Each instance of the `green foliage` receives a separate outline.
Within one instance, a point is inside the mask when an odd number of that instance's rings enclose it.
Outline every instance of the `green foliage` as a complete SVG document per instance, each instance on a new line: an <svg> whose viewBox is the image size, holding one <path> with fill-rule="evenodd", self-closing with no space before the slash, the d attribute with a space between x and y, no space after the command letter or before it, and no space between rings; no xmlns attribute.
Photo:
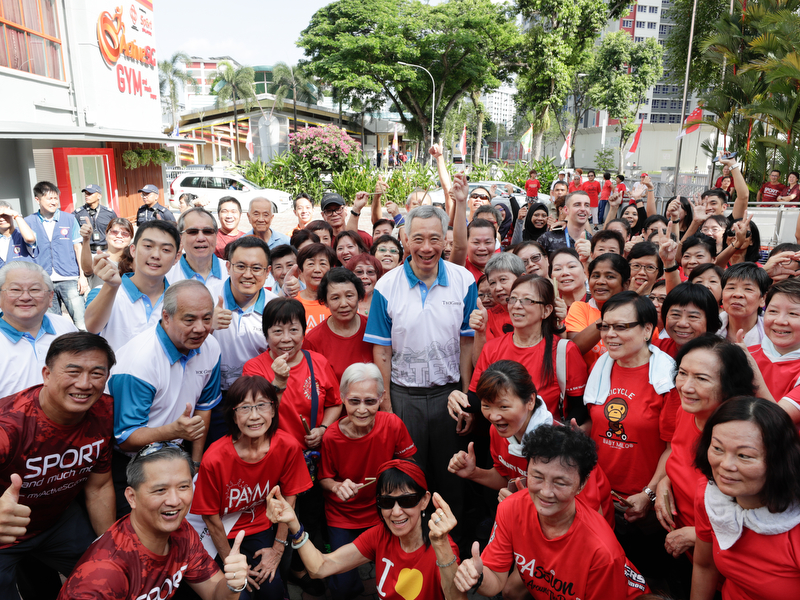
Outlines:
<svg viewBox="0 0 800 600"><path fill-rule="evenodd" d="M149 165L159 165L174 163L175 157L173 152L165 149L155 148L151 149L145 148L138 148L125 151L122 155L123 160L126 169L131 170Z"/></svg>
<svg viewBox="0 0 800 600"><path fill-rule="evenodd" d="M343 130L333 124L323 126L307 128L289 135L289 145L292 152L309 161L312 166L320 170L339 172L352 166L358 161L358 152L360 145Z"/></svg>
<svg viewBox="0 0 800 600"><path fill-rule="evenodd" d="M302 66L290 66L282 62L274 65L272 73L273 83L279 87L275 92L275 101L272 108L282 108L284 99L291 93L293 101L293 131L297 133L297 102L316 103L319 96L317 88Z"/></svg>
<svg viewBox="0 0 800 600"><path fill-rule="evenodd" d="M355 199L355 194L359 191L373 191L377 182L379 174L377 170L365 165L355 165L336 173L332 174L332 188L346 200L351 202Z"/></svg>
<svg viewBox="0 0 800 600"><path fill-rule="evenodd" d="M598 170L605 171L613 171L616 167L616 162L614 158L614 151L610 148L607 148L596 151L595 156L595 165Z"/></svg>
<svg viewBox="0 0 800 600"><path fill-rule="evenodd" d="M159 78L159 88L163 106L169 108L173 118L173 125L178 122L179 87L196 84L196 80L180 67L180 63L187 64L191 61L190 57L184 52L176 52L170 59L158 62Z"/></svg>
<svg viewBox="0 0 800 600"><path fill-rule="evenodd" d="M518 161L514 163L497 169L492 177L487 176L487 178L495 180L508 182L523 188L528 177L531 169L536 169L542 190L548 190L551 182L557 178L559 169L554 163L554 157L544 157L540 160L533 160L529 162L523 161Z"/></svg>
<svg viewBox="0 0 800 600"><path fill-rule="evenodd" d="M237 101L243 101L247 111L255 101L255 73L253 68L248 66L235 67L228 61L221 61L218 66L212 86L212 93L217 95L215 104L218 108L229 101L233 101L235 106Z"/></svg>
<svg viewBox="0 0 800 600"><path fill-rule="evenodd" d="M320 176L320 171L316 168L306 159L291 152L286 152L273 158L269 164L265 163L258 159L254 162L245 162L238 168L246 178L261 186L285 191L295 198L300 192L305 192L313 199L315 203L319 203L324 192L324 185Z"/></svg>

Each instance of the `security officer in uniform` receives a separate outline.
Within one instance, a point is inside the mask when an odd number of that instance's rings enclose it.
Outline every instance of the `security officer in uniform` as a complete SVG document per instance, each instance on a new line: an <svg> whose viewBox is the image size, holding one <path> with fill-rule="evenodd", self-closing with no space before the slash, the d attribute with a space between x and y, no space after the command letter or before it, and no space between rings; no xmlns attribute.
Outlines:
<svg viewBox="0 0 800 600"><path fill-rule="evenodd" d="M153 220L167 220L175 223L176 219L170 210L158 203L159 191L157 187L152 184L147 184L139 192L143 201L143 205L138 209L136 219L137 227L148 221Z"/></svg>
<svg viewBox="0 0 800 600"><path fill-rule="evenodd" d="M84 225L88 220L92 227L91 248L92 254L106 250L107 246L106 237L106 230L109 223L117 217L116 213L111 209L104 206L100 203L102 192L100 187L94 184L90 184L83 189L85 204L73 213L80 227Z"/></svg>

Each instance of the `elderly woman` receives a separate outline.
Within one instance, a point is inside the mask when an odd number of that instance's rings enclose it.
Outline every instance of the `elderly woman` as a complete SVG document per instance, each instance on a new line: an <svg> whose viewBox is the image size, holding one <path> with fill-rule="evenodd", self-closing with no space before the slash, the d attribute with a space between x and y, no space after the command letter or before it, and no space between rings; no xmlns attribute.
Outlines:
<svg viewBox="0 0 800 600"><path fill-rule="evenodd" d="M522 453L527 461L527 492L513 494L499 505L491 539L482 554L478 554L478 542L473 543L472 558L463 561L456 575L456 588L465 592L477 586L477 594L492 598L503 590L513 566L535 598L580 598L584 600L631 599L648 590L644 579L627 558L608 525L599 513L576 499L597 463L597 454L593 442L581 431L554 425L542 425L526 437L522 445Z"/></svg>
<svg viewBox="0 0 800 600"><path fill-rule="evenodd" d="M306 245L298 255L297 266L301 281L305 284L305 288L299 291L296 298L303 305L306 315L306 328L310 330L319 325L330 316L330 311L318 299L318 288L324 276L336 263L336 256L329 246L318 243ZM290 286L290 275L286 275L284 287Z"/></svg>
<svg viewBox="0 0 800 600"><path fill-rule="evenodd" d="M696 451L696 465L708 481L699 487L695 502L696 538L691 600L712 600L723 576L722 599L770 600L796 597L800 584L800 566L796 557L800 553L800 437L790 418L774 402L752 397L739 397L726 402L708 419Z"/></svg>
<svg viewBox="0 0 800 600"><path fill-rule="evenodd" d="M526 273L538 275L544 277L549 277L549 260L546 251L536 241L524 241L511 248L512 252L521 258L525 266Z"/></svg>
<svg viewBox="0 0 800 600"><path fill-rule="evenodd" d="M651 510L657 484L663 477L679 401L671 375L674 367L673 359L650 343L658 319L654 306L648 298L627 290L604 302L598 329L608 353L599 357L589 377L584 394L584 401L589 407L592 439L598 440L599 463L609 479L614 490L625 499L619 501L615 531L626 552L636 557L637 566L645 574L663 577L664 537Z"/></svg>
<svg viewBox="0 0 800 600"><path fill-rule="evenodd" d="M318 298L330 311L330 317L306 336L303 347L327 357L337 379L340 380L346 368L355 362L372 362L373 356L372 345L363 341L363 336L366 328L367 318L358 313L358 303L364 296L364 289L362 281L348 269L337 267L330 270L321 281L318 290Z"/></svg>
<svg viewBox="0 0 800 600"><path fill-rule="evenodd" d="M390 271L400 265L403 259L403 248L401 243L398 239L391 235L382 235L375 240L369 252L379 260L385 272Z"/></svg>
<svg viewBox="0 0 800 600"><path fill-rule="evenodd" d="M381 523L374 509L377 488L372 485L382 464L394 458L409 458L417 451L404 424L396 415L378 410L384 389L383 377L376 365L368 363L356 363L349 366L342 375L340 390L347 416L332 425L323 438L323 458L320 470L320 482L325 494L325 506L331 549L335 550L352 542L367 529ZM357 569L329 577L328 584L333 600L345 600L361 595L363 588Z"/></svg>
<svg viewBox="0 0 800 600"><path fill-rule="evenodd" d="M368 317L372 299L375 283L384 275L384 270L381 264L377 258L369 254L360 254L351 258L346 264L346 268L354 273L361 281L363 285L365 294L363 298L359 300L359 306L358 310L361 315Z"/></svg>
<svg viewBox="0 0 800 600"><path fill-rule="evenodd" d="M712 293L703 285L686 282L674 288L665 298L661 306L661 315L664 326L659 338L652 343L674 358L681 347L689 341L707 333L715 333L721 326L717 302Z"/></svg>
<svg viewBox="0 0 800 600"><path fill-rule="evenodd" d="M519 257L509 252L502 252L493 256L489 259L484 270L492 297L494 305L487 313L488 318L484 330L486 340L490 340L503 335L512 329L507 302L508 297L514 283L521 275L525 274L525 265ZM480 334L476 330L476 337Z"/></svg>
<svg viewBox="0 0 800 600"><path fill-rule="evenodd" d="M466 595L458 591L454 584L458 555L456 546L448 534L456 524L452 512L438 493L433 494L434 514L425 524L425 512L431 500L425 476L419 466L407 460L393 459L380 466L376 472L376 504L381 523L369 528L357 538L329 554L323 554L314 545L289 504L284 500L277 485L269 494L267 516L274 521L288 524L293 549L297 550L312 577L321 578L350 571L370 561L375 562L378 593L387 600L414 598L429 600L452 599L466 599Z"/></svg>
<svg viewBox="0 0 800 600"><path fill-rule="evenodd" d="M247 556L250 567L247 590L240 597L283 600L284 591L278 565L286 548L287 528L285 524L274 525L266 516L267 482L280 485L286 494L286 501L293 507L296 495L312 487L300 446L289 434L278 429L279 401L276 388L261 376L243 376L233 383L224 400L223 412L229 434L213 443L204 453L196 482L191 512L202 516L218 553L217 560L221 564L231 551L231 544L239 531L246 531L239 551ZM283 368L276 367L276 381L285 386L288 367L283 360Z"/></svg>

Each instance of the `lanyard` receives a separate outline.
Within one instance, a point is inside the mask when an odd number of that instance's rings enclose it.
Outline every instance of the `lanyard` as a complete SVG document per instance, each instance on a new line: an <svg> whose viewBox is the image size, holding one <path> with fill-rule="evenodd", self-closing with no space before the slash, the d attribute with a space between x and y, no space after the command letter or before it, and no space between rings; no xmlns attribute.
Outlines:
<svg viewBox="0 0 800 600"><path fill-rule="evenodd" d="M568 229L565 225L564 232L566 245L567 249L571 247L571 240L569 234Z"/></svg>

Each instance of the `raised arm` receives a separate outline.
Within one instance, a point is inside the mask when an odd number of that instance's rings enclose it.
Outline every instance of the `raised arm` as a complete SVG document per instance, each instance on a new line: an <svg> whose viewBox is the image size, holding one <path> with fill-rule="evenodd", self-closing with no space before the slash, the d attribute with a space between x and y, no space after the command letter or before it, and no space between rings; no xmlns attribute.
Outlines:
<svg viewBox="0 0 800 600"><path fill-rule="evenodd" d="M452 215L453 201L449 194L452 186L452 182L448 171L446 165L442 149L440 144L434 144L429 150L430 155L435 159L439 178L441 183L445 201L445 209L448 215Z"/></svg>
<svg viewBox="0 0 800 600"><path fill-rule="evenodd" d="M356 193L356 196L352 208L349 213L349 214L345 229L348 230L358 232L359 230L359 220L361 212L366 205L370 194L368 192L360 191Z"/></svg>
<svg viewBox="0 0 800 600"><path fill-rule="evenodd" d="M455 205L453 225L453 247L450 258L450 262L462 266L466 265L467 249L467 202L469 191L468 183L466 179L466 174L462 173L458 173L455 178L451 192Z"/></svg>
<svg viewBox="0 0 800 600"><path fill-rule="evenodd" d="M372 197L371 212L371 220L373 225L382 218L382 209L381 198L388 190L388 185L383 181L382 176L379 175L375 187L375 191Z"/></svg>
<svg viewBox="0 0 800 600"><path fill-rule="evenodd" d="M734 186L736 193L736 197L732 211L732 216L734 220L743 218L748 205L750 192L746 182L741 171L741 165L737 163L735 158L725 159L720 157L719 162L723 165L728 165L730 168ZM757 201L761 201L761 193L759 189L757 197Z"/></svg>
<svg viewBox="0 0 800 600"><path fill-rule="evenodd" d="M117 292L121 283L121 279L118 268L109 261L107 253L98 253L92 260L92 271L104 282L98 293L87 305L85 311L85 323L87 330L92 333L99 334L107 324L111 314Z"/></svg>

